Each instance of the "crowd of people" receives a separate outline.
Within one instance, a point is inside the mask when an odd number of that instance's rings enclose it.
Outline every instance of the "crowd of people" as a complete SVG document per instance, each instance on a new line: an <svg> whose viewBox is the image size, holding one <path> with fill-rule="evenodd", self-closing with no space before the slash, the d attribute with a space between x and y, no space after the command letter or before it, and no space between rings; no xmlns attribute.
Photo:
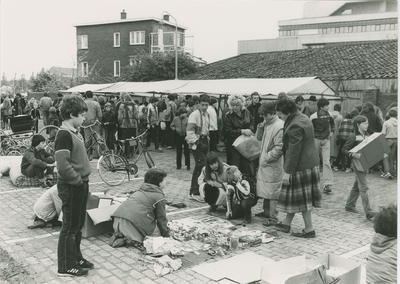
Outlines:
<svg viewBox="0 0 400 284"><path fill-rule="evenodd" d="M96 132L103 134L109 148L114 147L115 139L126 139L147 131L147 147L154 143L155 150L163 152L163 148L170 149L176 148L176 169L182 169L182 154L184 154L186 170L191 169L190 151L194 162L188 198L200 202L208 202L210 213L221 207L226 208L226 219L244 218L245 223L252 223L252 209L259 199L263 199L263 211L254 215L265 218L264 225L300 238L315 238L316 234L312 219L312 209L322 206L322 193L330 194L334 189L333 172L339 170L355 173L355 181L343 209L356 214L355 204L360 195L367 220L372 219L377 215L372 209L368 197L367 173L359 171L352 165L352 160L360 158L359 154L348 151L373 133L382 131L390 146L391 154L385 155L375 168L383 170L382 177L390 179L396 176L397 160L397 105L391 105L384 118L374 105L367 102L342 116L340 105L334 105L334 112L329 112L329 101L324 98L316 99L314 95L309 98L309 105L303 108L304 100L300 95L295 101L281 93L277 102L261 102L259 94L254 92L247 101L242 95L230 95L224 108L217 109L217 100L207 95L182 97L174 95L151 97L148 103L134 102L129 94L122 93L119 100L114 97L95 97L90 90L83 94L74 94L62 97L57 105L56 113L62 123L55 139L55 159L59 176L57 187L62 204L63 224L59 238L58 253L58 272L60 276L82 276L95 266L84 258L80 250L81 230L84 222L85 208L89 190L90 158L97 153L87 155L84 142L85 133L81 134L81 126L91 124L97 120L102 122ZM145 236L154 235L169 236L165 210L166 199L163 190L167 174L162 169L150 169L140 190L132 194L113 215L115 232L109 243L114 247L129 243L140 250ZM257 159L249 160L233 144L241 137L259 140L261 150ZM305 228L299 232L291 231L291 225L296 213L302 213ZM226 164L216 155L218 142L223 142L226 150ZM129 157L133 155L133 145L127 143L124 148ZM41 142L39 138L32 146L37 150ZM285 213L285 217L279 218L279 213ZM320 189L320 172L323 181Z"/></svg>

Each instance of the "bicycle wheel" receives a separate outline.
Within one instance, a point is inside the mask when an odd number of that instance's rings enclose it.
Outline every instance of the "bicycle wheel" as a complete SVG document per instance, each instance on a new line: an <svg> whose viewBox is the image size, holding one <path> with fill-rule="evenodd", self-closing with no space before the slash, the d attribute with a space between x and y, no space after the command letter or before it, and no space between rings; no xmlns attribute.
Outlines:
<svg viewBox="0 0 400 284"><path fill-rule="evenodd" d="M156 166L153 160L150 155L146 150L144 153L144 157L146 161L148 167L151 168L156 167Z"/></svg>
<svg viewBox="0 0 400 284"><path fill-rule="evenodd" d="M119 156L111 153L101 156L98 162L97 167L99 174L102 180L107 184L113 186L121 184L125 180L128 175L126 164L123 158Z"/></svg>

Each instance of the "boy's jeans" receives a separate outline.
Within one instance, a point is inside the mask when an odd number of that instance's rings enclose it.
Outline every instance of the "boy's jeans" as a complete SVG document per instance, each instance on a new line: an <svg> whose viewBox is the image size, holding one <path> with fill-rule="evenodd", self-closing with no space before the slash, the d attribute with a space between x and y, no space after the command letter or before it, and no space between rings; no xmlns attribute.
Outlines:
<svg viewBox="0 0 400 284"><path fill-rule="evenodd" d="M333 183L333 175L331 166L330 161L330 139L319 139L315 138L315 143L317 151L317 154L321 152L322 156L323 164L323 185L326 186L331 186Z"/></svg>
<svg viewBox="0 0 400 284"><path fill-rule="evenodd" d="M391 151L387 158L384 158L383 162L384 168L385 173L390 173L392 176L396 174L395 170L394 169L394 161L396 160L397 148L397 138L386 138L386 139L388 142L390 150Z"/></svg>
<svg viewBox="0 0 400 284"><path fill-rule="evenodd" d="M346 204L346 208L355 208L358 197L361 196L363 208L366 215L372 211L369 200L369 197L367 191L368 191L368 187L366 177L366 172L362 172L357 170L355 166L353 164L353 169L355 173L356 176L354 184L351 190L348 198Z"/></svg>
<svg viewBox="0 0 400 284"><path fill-rule="evenodd" d="M85 222L86 210L86 206L89 189L88 181L84 181L81 186L74 186L66 183L59 180L57 184L58 188L58 194L62 202L63 222L59 237L58 248L58 272L64 272L75 267L78 261L83 259L83 258L80 248L82 234L81 230Z"/></svg>

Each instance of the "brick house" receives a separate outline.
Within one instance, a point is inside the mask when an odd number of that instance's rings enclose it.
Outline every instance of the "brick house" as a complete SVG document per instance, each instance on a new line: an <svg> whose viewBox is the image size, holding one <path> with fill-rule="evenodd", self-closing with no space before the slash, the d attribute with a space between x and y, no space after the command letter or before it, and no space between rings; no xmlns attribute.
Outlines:
<svg viewBox="0 0 400 284"><path fill-rule="evenodd" d="M360 105L365 101L370 101L378 106L384 111L389 104L398 99L398 40L384 40L382 41L328 44L321 48L278 51L243 54L212 63L200 68L197 72L181 79L203 80L241 78L285 78L317 76L323 80L343 98L342 105L342 111L351 111L356 105Z"/></svg>
<svg viewBox="0 0 400 284"><path fill-rule="evenodd" d="M75 25L76 29L77 43L77 68L79 76L85 77L95 69L102 76L110 76L119 77L121 74L121 68L128 65L134 65L140 60L140 56L146 54L150 54L157 51L165 51L174 50L175 46L176 29L178 40L178 50L183 50L185 46L185 33L186 27L174 23L169 21L169 16L165 14L163 20L156 18L148 18L126 19L126 11L122 11L120 20L103 22L87 23Z"/></svg>

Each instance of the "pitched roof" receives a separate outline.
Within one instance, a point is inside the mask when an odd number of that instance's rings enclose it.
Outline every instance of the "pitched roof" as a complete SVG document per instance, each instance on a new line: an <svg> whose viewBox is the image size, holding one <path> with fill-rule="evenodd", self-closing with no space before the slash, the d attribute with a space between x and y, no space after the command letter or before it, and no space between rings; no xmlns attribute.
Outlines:
<svg viewBox="0 0 400 284"><path fill-rule="evenodd" d="M195 73L182 79L217 79L240 78L276 78L309 77L316 76L324 80L334 80L340 77L344 80L388 78L398 78L398 54L397 50L398 46L397 40L387 40L370 42L332 45L328 45L322 48L244 54L229 58L209 64L201 68Z"/></svg>
<svg viewBox="0 0 400 284"><path fill-rule="evenodd" d="M47 71L50 73L58 76L71 77L75 74L75 76L77 72L76 69L72 68L59 67L53 66Z"/></svg>

